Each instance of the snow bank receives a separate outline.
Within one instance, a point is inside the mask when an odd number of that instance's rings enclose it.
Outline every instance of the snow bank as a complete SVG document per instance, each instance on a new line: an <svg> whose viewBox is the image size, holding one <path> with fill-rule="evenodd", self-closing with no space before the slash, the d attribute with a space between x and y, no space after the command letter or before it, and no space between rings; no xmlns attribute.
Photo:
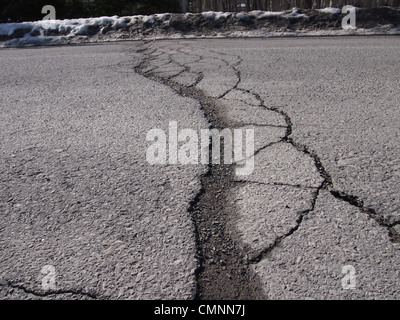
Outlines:
<svg viewBox="0 0 400 320"><path fill-rule="evenodd" d="M220 18L225 18L225 19L230 17L236 14L229 12L218 12L210 11L208 12L203 12L202 14L206 19L217 20L222 19Z"/></svg>
<svg viewBox="0 0 400 320"><path fill-rule="evenodd" d="M398 8L391 10L387 8L363 9L357 17L357 30L344 30L341 26L341 9L328 7L323 9L315 10L299 10L295 7L291 10L278 12L264 11L257 10L237 13L229 12L211 12L179 14L157 14L146 16L141 15L122 17L115 16L85 19L53 20L30 22L0 24L0 47L31 45L80 43L128 40L184 38L245 37L293 36L314 35L371 34L398 34L400 27L400 12Z"/></svg>
<svg viewBox="0 0 400 320"><path fill-rule="evenodd" d="M248 19L249 17L253 17L257 19L267 19L276 17L284 19L293 19L309 18L304 14L300 14L298 8L294 8L290 11L284 11L280 12L266 11L255 10L248 13L239 13L235 16L239 19Z"/></svg>
<svg viewBox="0 0 400 320"><path fill-rule="evenodd" d="M400 28L397 28L392 25L384 25L369 29L360 28L358 29L350 29L328 30L301 30L293 31L289 30L273 31L262 30L242 31L235 31L228 34L220 34L219 36L222 38L254 38L277 37L316 37L339 36L365 36L388 35L400 35Z"/></svg>
<svg viewBox="0 0 400 320"><path fill-rule="evenodd" d="M222 18L226 19L230 17L235 17L240 20L246 20L251 18L262 19L266 19L275 17L291 19L289 18L307 18L306 14L299 14L297 8L294 8L290 11L275 12L269 11L264 11L256 10L248 12L238 12L240 13L232 12L218 12L210 11L201 13L207 19L214 20L218 20Z"/></svg>
<svg viewBox="0 0 400 320"><path fill-rule="evenodd" d="M24 39L46 37L53 35L69 37L73 37L79 35L89 35L100 30L103 28L109 28L117 30L139 23L154 23L157 21L165 22L170 16L170 14L167 13L163 14L157 14L149 16L134 16L120 17L116 16L110 17L103 17L83 19L55 20L49 20L32 22L14 23L10 23L0 24L0 38L13 38Z"/></svg>
<svg viewBox="0 0 400 320"><path fill-rule="evenodd" d="M265 11L256 10L248 12L251 17L252 16L256 17L258 19L263 19L273 17L283 17L284 13L285 12L279 12Z"/></svg>
<svg viewBox="0 0 400 320"><path fill-rule="evenodd" d="M10 23L0 24L0 42L4 42L2 46L31 44L62 43L78 37L87 37L125 29L126 30L135 25L152 24L158 22L162 24L168 24L172 14L166 13L164 14L156 14L147 16L141 15L121 17L116 16L108 17L87 18L62 20L51 20L17 23ZM264 19L273 17L288 18L286 19L307 17L303 14L299 14L295 7L293 10L284 12L254 11L248 13L218 12L211 11L200 13L206 20L214 20L227 19L231 17L241 20L251 19L249 18ZM187 17L194 14L186 14Z"/></svg>
<svg viewBox="0 0 400 320"><path fill-rule="evenodd" d="M330 7L327 7L323 9L316 9L320 12L332 14L340 14L342 13L342 9Z"/></svg>

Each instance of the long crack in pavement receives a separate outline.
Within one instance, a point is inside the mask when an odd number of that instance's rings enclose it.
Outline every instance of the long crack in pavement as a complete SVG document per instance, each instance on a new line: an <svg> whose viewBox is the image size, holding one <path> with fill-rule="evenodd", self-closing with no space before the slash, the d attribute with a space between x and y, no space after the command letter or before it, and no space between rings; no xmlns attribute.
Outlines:
<svg viewBox="0 0 400 320"><path fill-rule="evenodd" d="M54 300L58 299L63 300L75 300L73 299L82 300L93 300L98 299L96 293L92 292L86 292L81 289L63 289L51 290L43 291L33 290L24 286L20 284L16 284L10 281L0 280L0 291L5 290L8 297L9 298L16 294L17 300L21 293L33 300L38 299L47 299Z"/></svg>
<svg viewBox="0 0 400 320"><path fill-rule="evenodd" d="M203 111L212 128L220 129L253 128L256 136L254 156L257 166L251 175L239 178L234 175L235 164L217 166L209 165L209 170L202 178L202 189L190 207L197 234L197 249L200 266L197 272L198 289L196 297L200 299L252 299L273 298L268 283L269 258L273 261L272 255L283 241L294 236L304 222L315 210L321 196L325 199L328 194L344 202L364 214L363 218L373 219L379 226L386 229L391 241L398 244L400 237L394 228L399 222L390 222L373 209L367 208L358 198L335 189L331 178L318 155L306 146L292 139L292 121L289 115L277 107L268 106L258 93L239 87L242 80L239 67L242 62L241 57L219 52L198 46L194 49L190 42L147 43L143 52L145 58L135 70L140 74L168 86L183 96L189 97L199 101ZM267 167L273 174L265 175ZM265 280L260 281L260 273Z"/></svg>
<svg viewBox="0 0 400 320"><path fill-rule="evenodd" d="M250 272L247 261L242 249L226 227L230 219L234 218L234 210L225 205L230 190L233 186L233 167L228 165L214 165L210 164L207 172L202 178L202 190L192 202L190 210L192 214L197 234L197 252L200 265L197 271L197 281L198 285L196 299L262 299L262 290L257 284L254 273ZM202 109L212 128L220 129L225 128L232 128L236 127L220 113L221 106L217 99L208 95L202 90L196 88L204 78L200 70L197 74L192 73L193 64L201 64L204 57L198 56L191 59L181 46L175 50L166 49L165 58L158 50L163 52L162 47L147 52L147 57L136 70L141 74L167 85L183 96L194 98L200 102ZM162 68L164 62L171 68ZM161 69L152 67L161 63ZM171 58L177 59L182 58L178 63ZM186 65L187 61L192 65Z"/></svg>

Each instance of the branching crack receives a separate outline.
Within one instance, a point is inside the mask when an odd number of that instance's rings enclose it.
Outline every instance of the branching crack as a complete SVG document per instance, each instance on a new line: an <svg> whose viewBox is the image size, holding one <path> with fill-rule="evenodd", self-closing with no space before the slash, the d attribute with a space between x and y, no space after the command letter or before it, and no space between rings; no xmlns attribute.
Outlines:
<svg viewBox="0 0 400 320"><path fill-rule="evenodd" d="M237 78L234 85L215 98L211 97L196 87L204 78L204 74L200 70L193 71L189 65L175 61L171 52L163 52L163 56L167 55L167 64L172 62L183 69L178 73L170 76L161 76L154 72L156 69L146 69L151 62L160 56L151 56L158 51L147 49L147 56L141 65L135 68L136 72L169 87L182 96L190 97L198 101L205 116L211 124L212 128L236 128L245 126L285 128L285 135L278 141L267 144L255 151L254 156L263 150L277 143L287 143L306 156L311 158L322 180L318 187L298 185L282 184L273 182L267 185L284 185L299 188L313 189L313 195L310 209L299 212L294 226L284 234L276 238L273 243L249 258L243 258L243 249L239 250L235 241L226 230L227 221L236 214L234 209L227 214L224 202L231 187L246 183L260 183L251 181L233 181L233 166L217 166L209 165L207 173L201 177L202 187L195 199L191 202L189 210L192 214L194 221L198 251L198 256L200 265L196 273L198 289L196 299L240 298L259 297L259 288L255 290L258 285L249 269L250 265L258 263L269 256L273 250L281 244L283 240L294 234L300 227L305 217L315 210L316 204L321 190L329 191L335 197L355 206L365 213L383 227L388 228L390 239L394 242L400 242L400 236L393 227L400 222L390 223L374 210L366 207L357 197L351 196L334 189L332 177L325 168L321 159L315 152L292 138L293 124L289 114L277 107L267 105L260 95L248 89L241 88L242 76L239 67L243 61L240 56L229 55L231 59L237 59L232 63L221 58L222 62L233 70ZM226 119L222 113L220 104L232 90L240 91L252 97L258 102L257 106L276 113L284 119L285 125L275 125L248 123L241 123ZM190 85L184 86L174 79L185 72L197 75L196 81ZM189 63L200 63L208 58L191 52L197 59ZM182 48L178 48L175 52L186 55ZM234 281L228 282L223 279L225 275ZM228 54L211 51L221 56ZM240 266L238 270L234 270L233 266ZM229 263L236 260L231 266Z"/></svg>
<svg viewBox="0 0 400 320"><path fill-rule="evenodd" d="M331 190L330 193L336 198L344 201L351 205L356 207L362 212L368 215L372 219L377 222L380 226L386 228L389 234L390 240L395 243L400 243L400 234L395 230L394 226L400 224L400 222L390 222L382 216L377 213L373 208L365 207L364 202L357 197L352 195L347 194L341 191L335 190Z"/></svg>
<svg viewBox="0 0 400 320"><path fill-rule="evenodd" d="M267 247L257 254L249 258L249 264L256 264L267 258L271 254L273 250L277 248L283 240L292 235L299 229L302 223L305 216L314 211L317 200L320 192L323 188L323 185L321 184L314 193L313 198L310 209L305 210L299 213L295 226L287 232L281 236L277 237L271 245Z"/></svg>
<svg viewBox="0 0 400 320"><path fill-rule="evenodd" d="M31 289L24 286L24 285L12 283L11 281L3 280L2 280L0 284L0 286L5 287L7 287L23 291L26 294L30 294L39 297L46 297L56 295L72 294L86 297L92 299L98 299L97 295L95 293L91 292L87 292L82 289L61 289L41 291Z"/></svg>
<svg viewBox="0 0 400 320"><path fill-rule="evenodd" d="M236 212L226 208L226 200L233 185L234 165L214 165L210 164L201 178L201 188L190 204L188 210L191 214L194 226L199 266L196 271L197 289L195 299L262 299L262 290L250 269L247 260L242 257L246 256L227 228L228 222ZM211 97L196 87L203 78L201 70L197 72L197 80L194 84L187 86L180 84L174 80L177 75L166 77L159 76L156 72L150 71L142 72L153 59L148 56L134 71L171 88L179 95L192 98L199 102L200 107L209 123L211 129L233 128L237 125L226 120L221 113L218 99ZM178 64L184 68L184 71L194 73L189 66ZM204 57L200 56L197 61L201 61ZM223 159L223 143L221 149ZM212 145L210 140L209 149Z"/></svg>

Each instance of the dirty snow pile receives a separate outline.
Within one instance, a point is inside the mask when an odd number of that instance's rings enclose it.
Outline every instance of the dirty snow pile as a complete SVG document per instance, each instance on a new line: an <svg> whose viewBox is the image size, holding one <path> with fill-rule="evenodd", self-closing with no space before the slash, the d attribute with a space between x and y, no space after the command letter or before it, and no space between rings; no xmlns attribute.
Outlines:
<svg viewBox="0 0 400 320"><path fill-rule="evenodd" d="M292 11L284 11L280 12L264 11L256 10L248 12L241 12L237 13L229 12L212 12L214 11L207 12L203 12L202 15L207 19L212 19L217 20L222 18L226 19L231 17L235 17L240 20L247 20L253 17L259 19L266 19L274 17L279 18L285 18L289 19L294 18L294 19L299 18L307 18L306 14L300 14L298 8L293 8Z"/></svg>
<svg viewBox="0 0 400 320"><path fill-rule="evenodd" d="M332 14L338 14L342 13L342 9L330 7L326 7L328 8L320 9L316 9L320 12Z"/></svg>
<svg viewBox="0 0 400 320"><path fill-rule="evenodd" d="M357 9L357 30L342 30L341 23L343 14L341 9L329 7L324 9L312 10L302 10L295 8L291 10L279 12L263 11L235 12L211 12L179 14L157 14L145 16L141 15L121 17L116 16L83 19L53 20L30 22L0 24L0 47L6 47L30 45L60 44L131 40L178 38L264 37L279 36L303 36L389 34L400 34L400 9L385 7L370 9Z"/></svg>
<svg viewBox="0 0 400 320"><path fill-rule="evenodd" d="M169 18L170 14L166 13L146 16L141 15L122 17L115 16L111 17L85 18L79 19L55 20L48 20L31 22L15 23L10 23L0 24L0 41L4 41L6 45L40 44L44 44L54 42L63 42L80 36L84 37L99 33L103 34L112 30L114 31L138 24L152 24L157 21L164 22Z"/></svg>

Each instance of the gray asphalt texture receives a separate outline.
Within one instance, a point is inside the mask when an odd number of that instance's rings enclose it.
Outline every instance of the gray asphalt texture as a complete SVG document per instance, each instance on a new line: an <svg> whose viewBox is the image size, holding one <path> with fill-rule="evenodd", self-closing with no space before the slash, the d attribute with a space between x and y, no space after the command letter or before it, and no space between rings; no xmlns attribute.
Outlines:
<svg viewBox="0 0 400 320"><path fill-rule="evenodd" d="M304 38L185 40L69 47L4 50L0 52L2 76L0 80L1 132L0 212L3 216L0 226L0 293L3 298L100 298L122 299L163 298L190 299L195 298L199 271L207 274L211 257L204 255L199 261L199 235L190 208L199 192L206 192L199 179L208 169L202 165L151 166L145 161L146 133L153 128L167 128L169 120L177 121L180 128L201 129L219 121L231 128L256 128L255 169L251 175L231 177L232 185L216 206L226 205L232 212L224 228L240 250L244 263L253 275L254 288L260 287L265 299L400 299L400 293L400 162L399 157L400 37L342 37L338 38ZM46 264L55 266L57 290L47 292L41 288L41 270ZM356 280L354 289L343 288L343 267L350 265L355 269ZM228 274L224 281L239 281ZM209 103L219 111L211 115ZM229 268L229 260L222 264Z"/></svg>
<svg viewBox="0 0 400 320"><path fill-rule="evenodd" d="M0 61L2 73L0 88L1 155L0 192L1 201L0 264L1 298L99 299L192 299L196 293L195 272L197 267L194 229L188 211L189 203L200 190L199 176L205 172L204 166L153 166L146 162L147 132L154 128L168 128L168 119L178 119L184 127L198 129L208 125L198 107L198 102L178 96L171 90L136 74L133 68L141 61L136 44L109 44L111 45L23 49L2 51ZM43 290L42 283L46 275L40 272L47 264L55 267L55 290Z"/></svg>

